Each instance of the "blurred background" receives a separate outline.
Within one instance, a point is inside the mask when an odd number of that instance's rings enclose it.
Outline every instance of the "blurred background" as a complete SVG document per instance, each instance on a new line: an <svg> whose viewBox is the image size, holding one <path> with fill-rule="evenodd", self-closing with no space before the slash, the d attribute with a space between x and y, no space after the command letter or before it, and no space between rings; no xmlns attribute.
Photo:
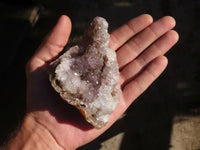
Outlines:
<svg viewBox="0 0 200 150"><path fill-rule="evenodd" d="M166 70L146 92L137 99L120 119L106 132L94 141L78 149L79 150L171 150L200 150L200 93L199 89L200 83L200 15L200 0L108 0L49 0L1 0L0 5L0 64L1 90L0 101L1 99L0 112L0 150L3 146L16 130L19 126L26 111L26 91L25 64L35 51L44 37L55 24L60 15L65 14L71 18L73 27L72 32L68 46L73 45L79 41L84 30L95 16L101 16L107 19L110 25L109 30L111 31L132 18L144 13L149 13L156 20L165 15L171 15L176 19L177 23L175 29L180 35L180 39L177 45L173 47L171 51L165 55L169 58L169 64Z"/></svg>

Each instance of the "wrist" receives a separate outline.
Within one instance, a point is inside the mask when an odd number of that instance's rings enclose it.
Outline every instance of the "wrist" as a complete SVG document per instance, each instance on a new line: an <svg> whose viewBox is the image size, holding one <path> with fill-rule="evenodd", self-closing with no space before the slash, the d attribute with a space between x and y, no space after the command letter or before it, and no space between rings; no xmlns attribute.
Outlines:
<svg viewBox="0 0 200 150"><path fill-rule="evenodd" d="M40 124L29 114L25 117L25 118L23 123L15 138L11 141L7 148L7 150L33 150L31 149L38 150L45 150L43 149L50 150L62 150L64 149L60 146L59 146L57 142L51 134L45 127Z"/></svg>

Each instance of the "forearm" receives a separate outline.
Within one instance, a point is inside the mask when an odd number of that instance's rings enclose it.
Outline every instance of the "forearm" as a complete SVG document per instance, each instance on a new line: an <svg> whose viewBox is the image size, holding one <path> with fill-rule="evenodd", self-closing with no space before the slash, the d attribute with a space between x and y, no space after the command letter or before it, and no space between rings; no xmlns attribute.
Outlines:
<svg viewBox="0 0 200 150"><path fill-rule="evenodd" d="M8 145L6 149L7 150L33 150L31 149L38 150L63 150L57 143L56 141L46 128L35 121L33 117L31 115L27 115L25 118L23 123L15 138L12 139Z"/></svg>

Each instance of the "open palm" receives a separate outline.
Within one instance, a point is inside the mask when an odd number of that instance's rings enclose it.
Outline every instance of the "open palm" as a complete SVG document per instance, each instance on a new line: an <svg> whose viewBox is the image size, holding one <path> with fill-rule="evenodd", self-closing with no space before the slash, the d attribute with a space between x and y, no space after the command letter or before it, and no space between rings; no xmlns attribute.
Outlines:
<svg viewBox="0 0 200 150"><path fill-rule="evenodd" d="M51 86L48 80L47 68L50 61L54 60L59 54L67 43L71 30L71 23L69 18L65 15L61 16L53 30L47 35L43 42L34 55L27 64L27 111L33 118L51 134L59 146L64 149L74 149L91 141L97 137L110 127L124 112L135 99L147 89L152 82L160 75L167 65L167 60L165 56L162 56L178 41L178 35L175 31L171 30L175 25L175 20L171 17L164 17L153 23L152 16L144 14L131 20L111 33L110 48L116 51L120 72L120 80L119 85L122 89L122 93L120 97L120 101L116 108L111 115L108 124L100 130L94 128L84 120L78 111L71 106L67 105L64 101L59 100L60 98Z"/></svg>

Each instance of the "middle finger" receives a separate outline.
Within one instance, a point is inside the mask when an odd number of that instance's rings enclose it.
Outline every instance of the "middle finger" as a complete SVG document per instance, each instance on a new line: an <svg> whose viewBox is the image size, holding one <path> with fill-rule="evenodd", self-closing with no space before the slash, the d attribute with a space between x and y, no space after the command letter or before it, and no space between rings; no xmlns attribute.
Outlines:
<svg viewBox="0 0 200 150"><path fill-rule="evenodd" d="M120 48L117 52L117 58L120 70L122 68L130 62L137 57L148 47L157 39L168 31L172 29L175 25L175 20L171 17L169 15L158 20L151 25L145 29L140 33L134 37Z"/></svg>

